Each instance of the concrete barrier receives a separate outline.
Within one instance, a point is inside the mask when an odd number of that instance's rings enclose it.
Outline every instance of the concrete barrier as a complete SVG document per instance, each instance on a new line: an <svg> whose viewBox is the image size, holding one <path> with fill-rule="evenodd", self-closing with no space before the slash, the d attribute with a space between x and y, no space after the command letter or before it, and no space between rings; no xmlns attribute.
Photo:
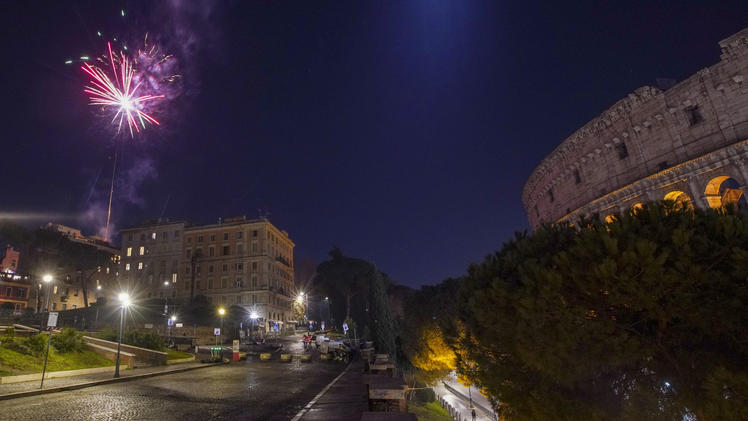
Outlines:
<svg viewBox="0 0 748 421"><path fill-rule="evenodd" d="M114 348L99 345L88 342L85 343L86 348L95 352L98 354L103 356L111 361L116 361L117 352L116 347L116 343ZM130 352L120 351L120 364L127 367L131 369L135 367L135 354L129 353Z"/></svg>
<svg viewBox="0 0 748 421"><path fill-rule="evenodd" d="M146 366L167 365L167 354L164 352L156 351L148 349L125 344L121 344L121 350L135 355L134 364L137 367ZM118 346L116 342L109 341L88 336L84 336L84 340L89 343L116 350Z"/></svg>
<svg viewBox="0 0 748 421"><path fill-rule="evenodd" d="M264 352L266 353L260 353L260 360L263 361L270 361L271 359L271 353L270 353Z"/></svg>
<svg viewBox="0 0 748 421"><path fill-rule="evenodd" d="M287 353L282 353L280 356L281 363L282 362L291 362L291 354Z"/></svg>
<svg viewBox="0 0 748 421"><path fill-rule="evenodd" d="M311 354L301 354L300 357L300 361L303 363L310 363L311 361Z"/></svg>
<svg viewBox="0 0 748 421"><path fill-rule="evenodd" d="M331 360L332 358L330 354L328 353L321 353L320 356L320 360Z"/></svg>

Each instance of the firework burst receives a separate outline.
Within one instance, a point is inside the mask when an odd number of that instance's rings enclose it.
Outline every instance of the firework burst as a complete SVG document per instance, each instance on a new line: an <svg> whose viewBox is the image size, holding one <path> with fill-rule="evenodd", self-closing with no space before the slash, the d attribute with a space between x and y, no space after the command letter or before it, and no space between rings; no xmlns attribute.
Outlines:
<svg viewBox="0 0 748 421"><path fill-rule="evenodd" d="M108 52L108 63L111 67L111 78L103 68L86 63L80 68L92 78L83 91L89 95L90 105L101 106L106 110L114 113L111 121L117 128L118 134L126 124L132 138L135 133L146 128L147 124L159 125L158 121L146 111L153 102L166 96L163 95L143 93L143 81L147 78L139 73L125 53L121 51L117 54L113 53L111 44L107 42ZM141 59L153 58L140 50L139 55ZM152 81L148 85L153 85Z"/></svg>

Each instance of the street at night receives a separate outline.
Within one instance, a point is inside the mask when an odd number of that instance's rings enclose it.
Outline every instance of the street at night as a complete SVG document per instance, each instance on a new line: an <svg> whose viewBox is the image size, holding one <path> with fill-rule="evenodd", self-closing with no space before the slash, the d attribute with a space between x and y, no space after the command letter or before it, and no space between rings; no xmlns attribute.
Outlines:
<svg viewBox="0 0 748 421"><path fill-rule="evenodd" d="M302 364L297 360L287 364L279 361L261 362L255 357L246 361L199 369L186 372L92 387L71 391L0 401L3 419L46 420L69 420L73 419L90 420L111 419L176 421L205 420L290 420L346 367L341 363L316 361Z"/></svg>

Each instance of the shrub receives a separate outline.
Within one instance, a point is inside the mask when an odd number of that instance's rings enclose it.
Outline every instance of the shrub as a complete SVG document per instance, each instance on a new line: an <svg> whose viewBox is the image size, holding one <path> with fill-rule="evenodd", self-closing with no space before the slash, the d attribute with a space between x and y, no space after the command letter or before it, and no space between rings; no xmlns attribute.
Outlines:
<svg viewBox="0 0 748 421"><path fill-rule="evenodd" d="M2 342L2 346L7 349L20 353L24 354L28 354L29 352L26 346L21 343L20 339L16 340L15 338L4 338Z"/></svg>
<svg viewBox="0 0 748 421"><path fill-rule="evenodd" d="M85 343L82 334L71 328L64 328L60 333L52 337L52 343L59 353L79 352L83 350Z"/></svg>
<svg viewBox="0 0 748 421"><path fill-rule="evenodd" d="M40 356L45 352L48 338L46 334L40 333L26 338L23 342L23 346L26 350L25 354L36 356Z"/></svg>
<svg viewBox="0 0 748 421"><path fill-rule="evenodd" d="M130 345L160 351L164 351L165 348L163 339L157 334L153 332L144 332L133 330L126 332L123 336L123 342Z"/></svg>
<svg viewBox="0 0 748 421"><path fill-rule="evenodd" d="M11 338L15 337L15 328L12 326L8 326L5 331L5 335L9 338Z"/></svg>
<svg viewBox="0 0 748 421"><path fill-rule="evenodd" d="M116 342L118 339L118 331L112 328L105 328L98 332L94 337L104 340L112 341Z"/></svg>
<svg viewBox="0 0 748 421"><path fill-rule="evenodd" d="M413 398L418 401L426 403L436 401L436 395L432 388L426 388L424 389L416 389ZM426 385L421 385L422 387Z"/></svg>

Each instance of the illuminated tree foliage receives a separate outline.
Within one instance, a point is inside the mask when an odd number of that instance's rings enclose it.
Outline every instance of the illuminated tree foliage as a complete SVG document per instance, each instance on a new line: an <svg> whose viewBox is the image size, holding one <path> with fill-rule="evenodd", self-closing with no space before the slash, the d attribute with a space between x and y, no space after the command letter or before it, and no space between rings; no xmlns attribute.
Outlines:
<svg viewBox="0 0 748 421"><path fill-rule="evenodd" d="M704 213L664 204L651 204L633 214L619 215L609 224L587 220L575 227L564 225L542 227L531 235L520 234L482 262L471 267L460 291L458 312L463 331L458 335L455 330L447 332L450 341L458 350L457 369L500 404L500 415L507 420L748 420L748 216L732 210Z"/></svg>
<svg viewBox="0 0 748 421"><path fill-rule="evenodd" d="M404 354L412 366L421 371L416 375L420 380L430 384L434 383L456 368L456 354L445 340L444 333L444 327L453 325L457 314L457 293L459 289L459 279L448 279L440 284L432 286L424 286L405 300L405 315L403 319L400 338Z"/></svg>

